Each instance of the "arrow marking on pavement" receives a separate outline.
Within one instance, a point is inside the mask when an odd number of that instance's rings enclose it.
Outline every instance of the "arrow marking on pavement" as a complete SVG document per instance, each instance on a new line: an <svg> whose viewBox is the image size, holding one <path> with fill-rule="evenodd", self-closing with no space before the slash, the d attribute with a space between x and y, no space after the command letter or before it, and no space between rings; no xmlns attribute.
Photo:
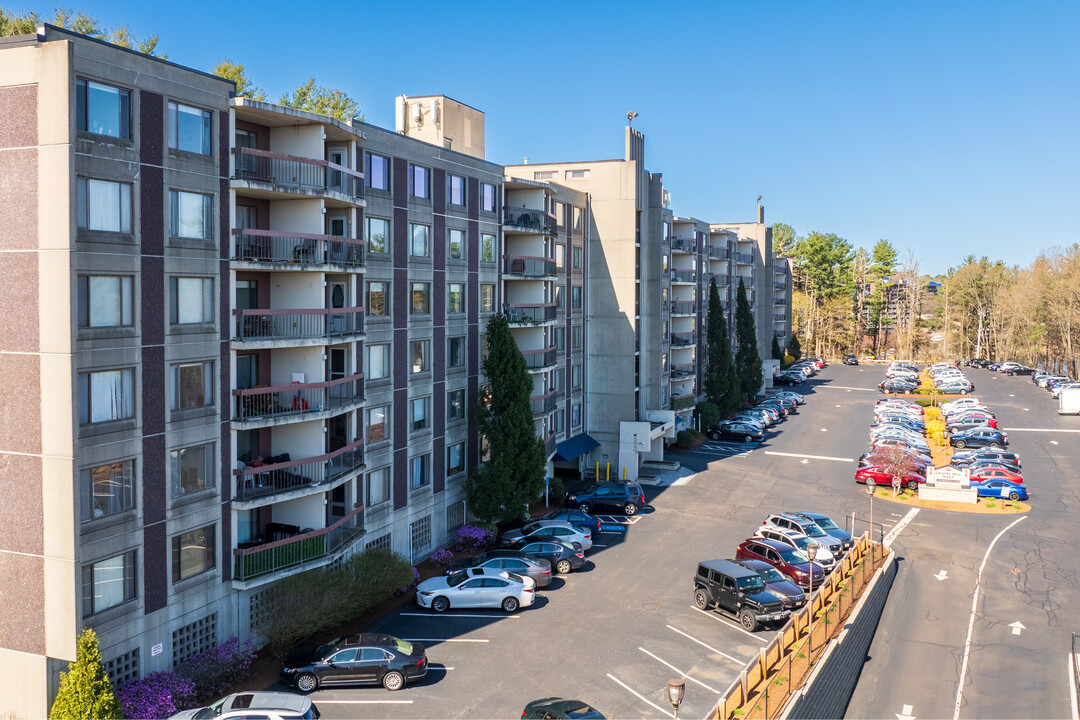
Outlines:
<svg viewBox="0 0 1080 720"><path fill-rule="evenodd" d="M1026 627L1019 621L1015 621L1017 622L1012 623L1008 626L1012 628L1012 635L1020 635Z"/></svg>
<svg viewBox="0 0 1080 720"><path fill-rule="evenodd" d="M809 460L808 460L805 458L804 458L799 462L802 464L809 464Z"/></svg>
<svg viewBox="0 0 1080 720"><path fill-rule="evenodd" d="M915 720L915 716L911 714L913 709L911 705L904 705L901 713L895 714L898 720Z"/></svg>
<svg viewBox="0 0 1080 720"><path fill-rule="evenodd" d="M947 579L948 575L946 570L942 570L932 576L941 581Z"/></svg>
<svg viewBox="0 0 1080 720"><path fill-rule="evenodd" d="M1053 445L1057 445L1059 444L1058 441L1054 441L1052 440L1048 442Z"/></svg>

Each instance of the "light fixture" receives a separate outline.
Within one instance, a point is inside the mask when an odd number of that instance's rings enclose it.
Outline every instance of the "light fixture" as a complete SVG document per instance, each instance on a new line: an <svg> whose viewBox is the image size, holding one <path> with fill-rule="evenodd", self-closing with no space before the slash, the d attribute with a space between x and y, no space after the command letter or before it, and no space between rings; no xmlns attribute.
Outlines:
<svg viewBox="0 0 1080 720"><path fill-rule="evenodd" d="M677 720L678 713L678 709L683 699L685 690L685 682L681 680L672 679L667 682L667 690L668 698L673 708L674 712L675 720Z"/></svg>
<svg viewBox="0 0 1080 720"><path fill-rule="evenodd" d="M630 110L627 114L628 121L628 125L632 126L632 120L638 117L638 113Z"/></svg>

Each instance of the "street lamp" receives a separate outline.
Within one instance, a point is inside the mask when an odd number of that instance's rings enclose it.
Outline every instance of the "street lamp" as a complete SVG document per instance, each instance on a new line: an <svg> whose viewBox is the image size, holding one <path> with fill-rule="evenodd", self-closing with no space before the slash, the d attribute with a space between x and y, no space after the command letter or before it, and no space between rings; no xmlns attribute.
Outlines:
<svg viewBox="0 0 1080 720"><path fill-rule="evenodd" d="M668 698L674 710L674 720L677 720L678 714L678 709L683 699L685 688L685 682L681 680L672 679L667 682L667 690Z"/></svg>
<svg viewBox="0 0 1080 720"><path fill-rule="evenodd" d="M814 562L817 556L819 545L815 542L809 542L806 548L807 555L810 561L808 602L809 610L809 638L808 643L810 651L812 652L813 608L813 568Z"/></svg>

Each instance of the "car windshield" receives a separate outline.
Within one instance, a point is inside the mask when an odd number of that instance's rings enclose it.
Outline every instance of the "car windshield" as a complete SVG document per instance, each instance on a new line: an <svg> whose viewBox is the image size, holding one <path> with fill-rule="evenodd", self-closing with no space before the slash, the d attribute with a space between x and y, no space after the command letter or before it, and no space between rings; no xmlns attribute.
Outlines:
<svg viewBox="0 0 1080 720"><path fill-rule="evenodd" d="M459 571L448 576L446 580L448 586L455 587L465 581L468 577L465 571Z"/></svg>
<svg viewBox="0 0 1080 720"><path fill-rule="evenodd" d="M413 644L400 638L392 637L392 642L394 647L397 651L407 655L412 655L414 650Z"/></svg>
<svg viewBox="0 0 1080 720"><path fill-rule="evenodd" d="M770 568L759 570L759 575L765 583L778 583L783 582L787 579L775 569L770 567Z"/></svg>
<svg viewBox="0 0 1080 720"><path fill-rule="evenodd" d="M223 698L207 707L201 708L192 715L192 720L207 720L218 717L221 714L222 708L227 698Z"/></svg>
<svg viewBox="0 0 1080 720"><path fill-rule="evenodd" d="M786 550L779 550L779 553L784 561L790 564L801 564L809 562L807 556L799 550L793 548Z"/></svg>
<svg viewBox="0 0 1080 720"><path fill-rule="evenodd" d="M825 530L838 530L840 529L831 519L827 518L818 518L814 520L814 521L817 526Z"/></svg>
<svg viewBox="0 0 1080 720"><path fill-rule="evenodd" d="M753 576L745 577L737 579L737 586L739 590L749 592L759 592L765 589L764 581L758 576Z"/></svg>
<svg viewBox="0 0 1080 720"><path fill-rule="evenodd" d="M531 534L542 527L545 527L540 523L530 523L532 524L525 525L522 529L522 533L526 535Z"/></svg>
<svg viewBox="0 0 1080 720"><path fill-rule="evenodd" d="M816 523L807 523L802 526L802 528L805 534L810 537L823 537L827 535Z"/></svg>
<svg viewBox="0 0 1080 720"><path fill-rule="evenodd" d="M330 655L337 650L342 638L339 638L317 647L315 654L316 658L324 658Z"/></svg>

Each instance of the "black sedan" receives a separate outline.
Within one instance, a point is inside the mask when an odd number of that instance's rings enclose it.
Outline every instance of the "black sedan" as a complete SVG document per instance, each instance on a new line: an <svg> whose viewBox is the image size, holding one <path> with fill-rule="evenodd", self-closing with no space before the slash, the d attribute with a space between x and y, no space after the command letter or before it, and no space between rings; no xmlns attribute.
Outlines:
<svg viewBox="0 0 1080 720"><path fill-rule="evenodd" d="M779 373L773 377L773 384L776 386L796 386L801 384L806 378L800 373Z"/></svg>
<svg viewBox="0 0 1080 720"><path fill-rule="evenodd" d="M915 383L901 379L891 378L884 381L878 385L879 390L884 393L899 393L910 394L919 386Z"/></svg>
<svg viewBox="0 0 1080 720"><path fill-rule="evenodd" d="M764 437L764 430L760 425L744 422L725 422L713 427L706 431L707 436L713 440L728 439L734 439L749 442L756 440L761 441Z"/></svg>
<svg viewBox="0 0 1080 720"><path fill-rule="evenodd" d="M522 720L545 719L567 720L571 719L594 720L603 720L604 716L598 711L582 701L564 699L556 697L551 697L532 701L526 706L521 716Z"/></svg>
<svg viewBox="0 0 1080 720"><path fill-rule="evenodd" d="M1000 448L1007 447L1007 436L999 430L987 428L978 428L964 432L952 434L949 440L952 446L959 449L970 447L989 447Z"/></svg>
<svg viewBox="0 0 1080 720"><path fill-rule="evenodd" d="M1020 375L1032 375L1035 371L1035 369L1030 367L1025 366L1021 366L1010 369L1007 374L1011 376Z"/></svg>
<svg viewBox="0 0 1080 720"><path fill-rule="evenodd" d="M541 540L524 539L511 545L510 549L522 552L532 557L548 560L557 573L563 575L580 568L584 563L584 551L578 548L556 540Z"/></svg>
<svg viewBox="0 0 1080 720"><path fill-rule="evenodd" d="M281 681L307 694L323 686L367 684L380 684L388 690L401 690L408 683L422 679L427 674L428 664L424 646L420 643L410 642L385 634L366 633L339 638L314 649L298 649L288 655L281 671Z"/></svg>

